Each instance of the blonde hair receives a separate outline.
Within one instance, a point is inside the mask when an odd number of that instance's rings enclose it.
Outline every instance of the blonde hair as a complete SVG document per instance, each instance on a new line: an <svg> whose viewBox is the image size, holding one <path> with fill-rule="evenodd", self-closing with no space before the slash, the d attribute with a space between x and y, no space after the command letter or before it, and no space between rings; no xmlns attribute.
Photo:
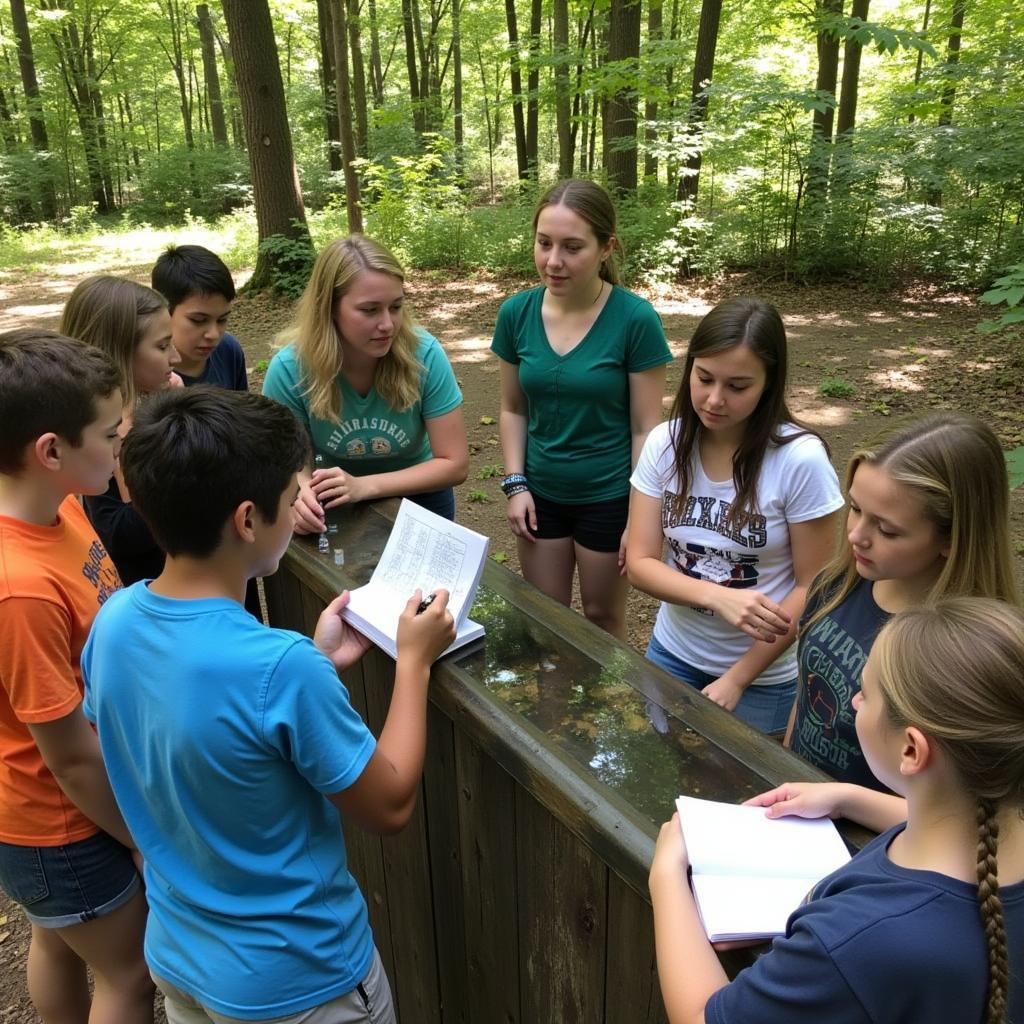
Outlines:
<svg viewBox="0 0 1024 1024"><path fill-rule="evenodd" d="M335 323L335 312L338 303L362 272L386 273L404 283L405 273L394 255L377 241L360 234L354 234L336 240L323 249L317 257L310 279L300 300L293 323L277 337L280 343L292 343L299 363L303 390L312 416L338 424L342 412L341 390L336 381L343 364L341 336ZM420 378L422 367L416 356L419 340L407 301L403 306L401 325L388 353L377 362L374 386L393 410L404 411L412 407L420 396Z"/></svg>
<svg viewBox="0 0 1024 1024"><path fill-rule="evenodd" d="M59 329L61 333L101 349L115 362L121 374L124 404L127 409L134 409L139 399L133 376L133 359L135 348L144 336L154 315L168 308L166 300L154 290L130 280L107 275L97 275L81 281L71 293L63 310Z"/></svg>
<svg viewBox="0 0 1024 1024"><path fill-rule="evenodd" d="M898 613L880 632L872 652L888 718L897 729L913 724L944 750L966 793L976 801L978 834L977 861L978 903L988 949L989 981L986 1021L990 1024L1003 1024L1008 1003L1009 960L997 872L998 812L1001 808L1020 810L1024 805L1024 685L1024 612L1005 603L988 598L958 598L942 600L930 607Z"/></svg>
<svg viewBox="0 0 1024 1024"><path fill-rule="evenodd" d="M884 470L891 479L916 495L922 503L923 513L950 548L943 567L929 594L929 600L958 595L991 597L1019 604L1012 564L1009 530L1009 491L1005 461L999 442L990 428L974 418L956 412L929 415L856 452L849 462L845 485L847 494L859 466L866 463ZM842 603L860 582L851 545L844 536L832 560L812 583L811 594L829 595L804 626L804 631Z"/></svg>

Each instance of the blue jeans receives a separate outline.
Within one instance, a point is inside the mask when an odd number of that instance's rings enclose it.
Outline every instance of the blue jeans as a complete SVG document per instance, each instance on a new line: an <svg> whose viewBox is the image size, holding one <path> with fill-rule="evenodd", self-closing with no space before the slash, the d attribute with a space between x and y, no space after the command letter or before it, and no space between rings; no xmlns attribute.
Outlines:
<svg viewBox="0 0 1024 1024"><path fill-rule="evenodd" d="M745 691L734 712L736 716L757 730L770 735L780 734L785 731L797 688L797 678L783 683L770 685L750 685ZM719 677L693 666L674 655L652 636L645 655L652 663L700 691Z"/></svg>

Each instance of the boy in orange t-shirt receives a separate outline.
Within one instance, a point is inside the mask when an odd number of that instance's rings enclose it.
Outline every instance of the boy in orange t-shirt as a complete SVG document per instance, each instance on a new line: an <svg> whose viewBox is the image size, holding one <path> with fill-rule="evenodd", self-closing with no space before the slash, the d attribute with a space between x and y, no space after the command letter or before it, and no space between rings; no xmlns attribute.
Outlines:
<svg viewBox="0 0 1024 1024"><path fill-rule="evenodd" d="M81 651L98 608L120 584L116 571L73 494L104 491L114 467L122 405L118 370L100 350L51 332L19 329L0 335L0 637L0 885L25 911L33 927L27 974L30 995L42 1020L83 1021L101 1019L136 1024L153 1021L153 989L141 951L147 909L132 855L134 846L112 795L95 734L82 712ZM85 965L92 967L96 992L90 1001Z"/></svg>

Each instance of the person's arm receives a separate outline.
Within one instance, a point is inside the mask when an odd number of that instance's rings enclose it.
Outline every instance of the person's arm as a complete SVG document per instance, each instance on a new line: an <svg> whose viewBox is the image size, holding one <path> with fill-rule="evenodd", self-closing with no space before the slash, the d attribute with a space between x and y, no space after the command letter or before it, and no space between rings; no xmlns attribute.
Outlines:
<svg viewBox="0 0 1024 1024"><path fill-rule="evenodd" d="M744 805L766 807L768 817L796 816L806 818L844 818L877 832L883 832L907 820L907 804L904 798L848 783L819 783L797 782L787 783L747 800Z"/></svg>
<svg viewBox="0 0 1024 1024"><path fill-rule="evenodd" d="M631 470L635 468L649 432L662 421L662 401L664 393L666 365L659 365L646 370L628 375L629 384L631 446ZM628 521L620 541L619 560L620 575L626 572L626 555L629 526Z"/></svg>
<svg viewBox="0 0 1024 1024"><path fill-rule="evenodd" d="M662 825L649 875L649 887L653 906L657 968L662 995L670 1024L704 1024L704 1008L713 994L728 983L728 978L703 928L687 878L689 863L677 813L670 821Z"/></svg>
<svg viewBox="0 0 1024 1024"><path fill-rule="evenodd" d="M69 714L57 720L44 723L27 723L27 727L46 765L62 790L81 812L103 830L131 850L135 846L115 800L101 755L98 737L87 721L80 704Z"/></svg>
<svg viewBox="0 0 1024 1024"><path fill-rule="evenodd" d="M662 601L698 608L709 608L733 626L755 639L770 642L774 638L785 635L790 631L791 620L786 610L759 592L751 589L733 590L708 581L692 579L662 561L663 533L661 513L662 499L640 492L634 487L631 495L626 565L628 578L633 586Z"/></svg>
<svg viewBox="0 0 1024 1024"><path fill-rule="evenodd" d="M501 393L499 420L499 434L502 448L504 471L508 474L524 474L527 443L527 401L519 380L519 367L499 357ZM537 525L535 503L528 489L508 499L506 510L511 532L516 536L532 542L534 538L531 529L535 531Z"/></svg>
<svg viewBox="0 0 1024 1024"><path fill-rule="evenodd" d="M735 708L747 687L785 651L795 639L797 627L805 606L810 585L834 552L837 512L825 516L799 523L790 523L788 528L792 555L795 585L779 604L790 618L790 624L786 632L769 643L755 640L749 649L727 672L702 690L705 695L730 711Z"/></svg>
<svg viewBox="0 0 1024 1024"><path fill-rule="evenodd" d="M422 595L418 589L409 600L399 620L398 647L394 689L387 717L375 750L359 777L351 786L328 797L339 810L372 833L393 834L405 827L414 807L422 771L426 742L426 707L430 668L434 661L455 639L454 617L447 611L448 591L439 590L435 599L422 613L416 614Z"/></svg>
<svg viewBox="0 0 1024 1024"><path fill-rule="evenodd" d="M349 503L434 491L461 484L468 475L469 458L467 435L461 406L424 422L433 455L430 459L407 468L390 472L355 476L335 467L314 471L312 485L316 495L326 509Z"/></svg>

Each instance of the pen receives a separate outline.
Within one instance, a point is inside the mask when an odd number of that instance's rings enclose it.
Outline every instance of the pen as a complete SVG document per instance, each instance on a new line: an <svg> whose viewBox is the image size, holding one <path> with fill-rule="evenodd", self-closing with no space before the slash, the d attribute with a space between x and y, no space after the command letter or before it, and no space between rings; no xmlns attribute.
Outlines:
<svg viewBox="0 0 1024 1024"><path fill-rule="evenodd" d="M436 593L432 593L422 600L418 606L415 614L418 615L422 613L432 604L436 597Z"/></svg>

